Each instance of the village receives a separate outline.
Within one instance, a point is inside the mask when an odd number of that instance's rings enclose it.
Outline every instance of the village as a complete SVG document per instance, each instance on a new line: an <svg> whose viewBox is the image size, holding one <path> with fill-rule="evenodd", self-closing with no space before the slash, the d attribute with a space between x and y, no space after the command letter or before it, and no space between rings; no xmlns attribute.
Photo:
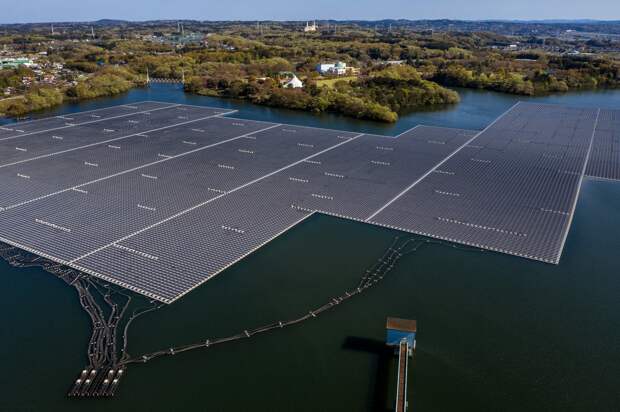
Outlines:
<svg viewBox="0 0 620 412"><path fill-rule="evenodd" d="M619 85L618 64L620 45L616 38L582 34L565 29L560 36L550 37L548 31L514 35L455 31L395 22L378 23L323 21L288 22L204 22L185 20L132 23L118 21L66 24L61 23L5 27L0 42L0 115L19 115L47 108L68 99L78 100L122 93L134 87L143 87L152 79L183 84L187 93L248 100L257 104L317 112L329 111L366 119L394 122L400 111L458 102L458 95L451 87L485 89L518 95L536 95Z"/></svg>
<svg viewBox="0 0 620 412"><path fill-rule="evenodd" d="M58 88L66 88L77 85L78 80L85 77L85 74L78 71L66 68L63 63L51 61L46 58L47 52L41 52L34 55L30 55L18 54L4 50L0 51L0 70L9 69L14 70L23 69L18 84L8 85L2 89L2 94L4 98L8 98L23 95L24 92L34 87L46 86L50 86Z"/></svg>

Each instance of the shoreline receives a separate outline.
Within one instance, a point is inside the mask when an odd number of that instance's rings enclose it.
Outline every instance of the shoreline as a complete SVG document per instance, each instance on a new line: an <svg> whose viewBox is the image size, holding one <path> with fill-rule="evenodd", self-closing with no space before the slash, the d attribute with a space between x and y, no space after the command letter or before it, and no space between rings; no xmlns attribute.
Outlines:
<svg viewBox="0 0 620 412"><path fill-rule="evenodd" d="M359 120L374 123L378 125L392 125L398 123L402 117L413 114L439 112L462 104L460 98L458 102L418 107L398 113L398 118L393 122L388 122L351 116L337 111L316 112L308 110L293 108L284 106L256 103L246 98L224 96L217 93L212 94L187 91L183 89L182 93L190 97L217 99L237 103L254 105L258 107L288 110L303 114L313 115L329 114L339 116L349 120ZM149 85L138 85L127 90L114 94L107 94L83 99L66 97L61 103L47 107L28 111L16 116L4 115L0 114L0 125L32 120L36 118L44 118L46 113L51 112L65 105L75 105L105 99L114 99L141 89L149 89ZM511 98L533 100L574 95L585 93L602 93L620 91L620 88L573 89L560 93L552 93L537 95L525 95L508 93L492 90L476 88L444 86L460 95L459 91L468 91L486 93L496 93ZM24 95L0 99L0 101L26 99ZM42 113L41 117L35 116Z"/></svg>

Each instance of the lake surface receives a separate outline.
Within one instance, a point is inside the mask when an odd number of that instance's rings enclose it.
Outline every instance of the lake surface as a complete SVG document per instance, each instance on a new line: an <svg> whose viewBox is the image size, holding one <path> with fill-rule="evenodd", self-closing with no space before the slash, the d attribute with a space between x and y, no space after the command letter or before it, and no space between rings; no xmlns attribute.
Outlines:
<svg viewBox="0 0 620 412"><path fill-rule="evenodd" d="M411 371L409 398L411 411L619 411L620 403L620 183L588 180L584 185L562 260L555 266L489 252L471 252L433 244L405 258L378 287L305 324L247 340L129 367L115 398L106 400L65 398L68 387L85 364L85 348L90 332L89 318L81 310L74 290L40 269L15 269L0 261L0 286L4 292L0 305L0 411L176 411L351 411L390 410L395 360L383 350L385 318L391 316L418 319L417 355ZM172 305L139 319L131 329L129 351L136 354L234 333L276 320L297 317L356 284L364 269L381 254L398 232L324 216L314 216ZM138 89L119 97L63 106L47 115L150 99L239 109L237 117L395 135L419 123L481 130L520 98L496 93L460 90L462 103L441 111L406 114L397 125L381 125L330 115L320 116L255 106L241 102L185 95L177 86L158 85L148 89ZM535 100L570 105L620 108L620 91L551 96Z"/></svg>

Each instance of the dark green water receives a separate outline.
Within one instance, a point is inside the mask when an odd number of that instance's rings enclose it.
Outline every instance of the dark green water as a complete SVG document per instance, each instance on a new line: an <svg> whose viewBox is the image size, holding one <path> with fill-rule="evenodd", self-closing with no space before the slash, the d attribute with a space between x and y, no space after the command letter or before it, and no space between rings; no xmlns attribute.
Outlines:
<svg viewBox="0 0 620 412"><path fill-rule="evenodd" d="M394 361L382 351L386 315L418 319L418 349L410 380L410 408L415 411L619 411L620 403L620 183L586 181L560 266L549 265L489 252L468 252L444 246L429 246L408 257L377 288L304 325L228 345L131 366L114 400L72 400L65 398L66 391L85 362L85 347L89 334L89 319L82 313L72 288L39 269L14 269L0 261L0 283L5 296L0 302L0 411L169 411L184 410L227 411L352 411L385 410L391 405ZM323 216L315 216L174 304L138 320L130 335L130 351L134 354L233 333L278 319L296 317L355 284L362 272L388 245L397 232ZM185 96L173 87L134 91L122 97L63 107L63 111L83 110L112 103L156 99L240 108L240 117L394 134L420 123L480 129L516 101L514 97L490 93L466 92L461 105L439 112L412 114L391 129L332 116L320 117L217 100ZM620 107L620 92L564 95L541 100L583 106Z"/></svg>

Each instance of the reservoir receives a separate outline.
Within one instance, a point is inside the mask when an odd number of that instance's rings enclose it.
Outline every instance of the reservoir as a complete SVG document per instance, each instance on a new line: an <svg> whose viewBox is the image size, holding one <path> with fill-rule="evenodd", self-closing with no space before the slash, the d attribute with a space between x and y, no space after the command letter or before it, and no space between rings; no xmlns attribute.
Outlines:
<svg viewBox="0 0 620 412"><path fill-rule="evenodd" d="M560 265L555 266L488 252L467 251L444 245L429 245L404 258L379 286L308 323L248 340L131 366L114 399L68 399L65 392L85 363L85 349L90 333L90 320L81 310L74 290L41 269L15 269L0 261L0 284L5 296L0 302L0 358L4 362L0 382L0 411L150 410L269 411L381 411L390 409L395 361L383 351L386 316L410 318L418 321L417 351L409 379L410 411L620 411L620 258L620 183L587 180L582 189L577 210ZM130 353L137 354L233 333L277 320L296 317L356 284L363 271L388 247L397 232L325 216L314 216L177 302L140 319L130 330ZM460 89L461 104L444 109L403 115L397 124L390 125L262 107L235 101L186 95L177 86L155 85L148 89L137 89L118 97L64 106L42 115L58 114L144 100L157 100L238 109L237 117L364 132L394 135L420 124L480 130L522 97ZM620 91L575 93L532 99L541 102L590 107L620 108Z"/></svg>

